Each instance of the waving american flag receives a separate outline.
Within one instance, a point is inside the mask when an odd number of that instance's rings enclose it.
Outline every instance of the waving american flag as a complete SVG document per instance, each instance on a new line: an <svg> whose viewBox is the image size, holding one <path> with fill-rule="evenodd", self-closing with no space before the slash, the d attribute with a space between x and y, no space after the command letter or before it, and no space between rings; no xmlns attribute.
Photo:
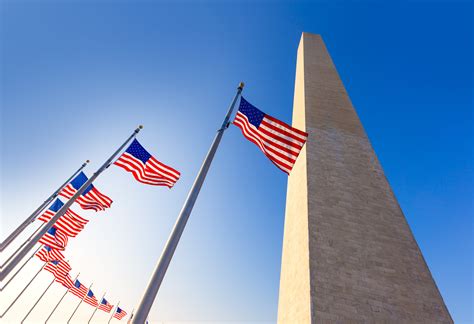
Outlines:
<svg viewBox="0 0 474 324"><path fill-rule="evenodd" d="M39 241L39 243L41 243L45 245L48 245L50 248L60 250L64 250L66 246L68 241L68 236L63 233L55 227L53 226L45 233Z"/></svg>
<svg viewBox="0 0 474 324"><path fill-rule="evenodd" d="M63 260L54 260L49 262L48 262L43 269L51 273L56 277L54 278L61 278L67 276L70 270L72 269L68 262L67 262Z"/></svg>
<svg viewBox="0 0 474 324"><path fill-rule="evenodd" d="M110 313L110 312L114 306L108 302L105 298L102 298L102 299L98 307L98 309L99 309L105 312Z"/></svg>
<svg viewBox="0 0 474 324"><path fill-rule="evenodd" d="M122 309L119 307L117 307L113 316L113 317L118 319L120 320L127 315L127 312Z"/></svg>
<svg viewBox="0 0 474 324"><path fill-rule="evenodd" d="M290 173L302 148L307 140L308 134L264 113L249 103L242 97L238 111L233 124L240 128L244 136L259 147L266 156L279 168L286 173Z"/></svg>
<svg viewBox="0 0 474 324"><path fill-rule="evenodd" d="M73 286L71 288L70 286L69 292L82 299L86 294L88 292L88 288L83 285L80 281L76 279Z"/></svg>
<svg viewBox="0 0 474 324"><path fill-rule="evenodd" d="M124 169L132 174L136 180L142 183L151 185L172 187L178 180L180 176L180 172L160 162L146 151L140 143L135 138L133 141L123 154L114 163L114 164Z"/></svg>
<svg viewBox="0 0 474 324"><path fill-rule="evenodd" d="M85 302L92 306L97 307L98 305L98 301L91 289L89 289L83 300Z"/></svg>
<svg viewBox="0 0 474 324"><path fill-rule="evenodd" d="M103 210L106 208L110 208L112 201L109 197L101 193L96 187L91 184L84 191L75 201L84 209L91 209L97 211ZM60 195L66 198L70 199L82 186L88 179L86 175L82 171L60 192Z"/></svg>
<svg viewBox="0 0 474 324"><path fill-rule="evenodd" d="M72 210L68 209L65 214L58 219L55 223L54 226L62 232L70 237L75 237L78 233L84 229L84 225L89 221L74 213ZM58 211L64 204L60 199L56 199L53 204L37 219L44 222L48 222Z"/></svg>
<svg viewBox="0 0 474 324"><path fill-rule="evenodd" d="M43 248L38 251L35 255L41 260L45 262L53 261L58 260L63 260L64 256L59 250L53 249L47 245L44 245Z"/></svg>

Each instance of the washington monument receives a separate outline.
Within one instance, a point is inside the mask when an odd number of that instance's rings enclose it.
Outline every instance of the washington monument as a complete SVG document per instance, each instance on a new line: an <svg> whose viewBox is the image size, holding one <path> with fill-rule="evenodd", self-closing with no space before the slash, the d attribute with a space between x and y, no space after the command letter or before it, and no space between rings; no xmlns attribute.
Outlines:
<svg viewBox="0 0 474 324"><path fill-rule="evenodd" d="M450 323L453 322L378 160L334 66L321 37L313 34L303 33L298 49L293 110L293 126L309 133L309 138L292 171L288 184L278 314L278 322L283 323L346 323L353 322L376 323Z"/></svg>

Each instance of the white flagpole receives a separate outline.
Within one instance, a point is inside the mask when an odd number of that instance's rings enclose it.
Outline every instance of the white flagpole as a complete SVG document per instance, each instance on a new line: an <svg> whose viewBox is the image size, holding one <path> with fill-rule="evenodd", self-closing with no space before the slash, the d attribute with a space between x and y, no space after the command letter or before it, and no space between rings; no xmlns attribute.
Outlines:
<svg viewBox="0 0 474 324"><path fill-rule="evenodd" d="M228 127L231 116L238 98L243 90L244 84L241 82L238 87L235 95L222 124L213 141L206 157L184 204L173 229L160 258L153 272L147 287L144 292L134 317L131 323L138 324L143 324L149 313L171 260L187 222L211 164L224 132Z"/></svg>
<svg viewBox="0 0 474 324"><path fill-rule="evenodd" d="M0 244L0 252L3 252L16 237L27 227L34 221L39 214L53 199L57 197L60 191L89 163L88 159L76 172L74 172L72 176L68 179L49 197L45 201L28 217L2 242Z"/></svg>
<svg viewBox="0 0 474 324"><path fill-rule="evenodd" d="M111 313L111 315L107 323L109 324L113 317L115 313L118 308L120 301L118 302L117 303L115 307Z"/></svg>
<svg viewBox="0 0 474 324"><path fill-rule="evenodd" d="M88 187L105 169L109 167L113 160L132 139L136 137L136 136L143 127L140 125L128 138L106 161L77 191L58 211L50 220L19 252L12 260L0 273L0 281L3 281L6 276L12 271L21 260L28 252L41 238L53 225L59 218L65 214L65 213L74 202Z"/></svg>
<svg viewBox="0 0 474 324"><path fill-rule="evenodd" d="M132 309L132 311L129 318L127 322L128 323L126 324L131 323L131 319L132 319L134 315L134 310L136 309Z"/></svg>
<svg viewBox="0 0 474 324"><path fill-rule="evenodd" d="M30 309L28 312L21 321L21 324L23 324L26 319L30 314L42 298L46 293L48 290L52 285L56 279L53 273L53 279L41 295ZM68 262L69 262L69 260L65 261Z"/></svg>
<svg viewBox="0 0 474 324"><path fill-rule="evenodd" d="M11 261L11 260L26 243L30 241L33 236L46 224L42 223L41 224L30 236L29 236L27 240L26 240L19 246L15 252L11 254L9 258L0 266L0 270L4 268L3 267Z"/></svg>
<svg viewBox="0 0 474 324"><path fill-rule="evenodd" d="M33 253L27 261L16 271L13 275L5 284L1 289L0 287L0 292L4 290L8 285L16 276L28 263L42 247L44 245L40 245Z"/></svg>
<svg viewBox="0 0 474 324"><path fill-rule="evenodd" d="M4 314L0 315L0 318L3 318L10 309L22 295L25 291L35 279L36 278L47 263L47 262L42 265L42 266L37 272L34 276L29 282L17 296L13 301L3 313Z"/></svg>
<svg viewBox="0 0 474 324"><path fill-rule="evenodd" d="M87 291L87 292L80 301L77 306L74 310L72 314L68 320L67 323L68 324L70 323L70 321L76 312L86 296L89 292L93 284L94 283L91 283Z"/></svg>
<svg viewBox="0 0 474 324"><path fill-rule="evenodd" d="M47 323L50 318L59 305L62 301L68 292L69 292L70 288L68 288L56 305L51 312L47 318L46 317L45 323ZM80 274L80 271L76 276L73 281L74 283Z"/></svg>
<svg viewBox="0 0 474 324"><path fill-rule="evenodd" d="M99 306L106 294L105 291L101 299L99 300L97 305L94 311L88 321L88 324L89 324L97 310Z"/></svg>

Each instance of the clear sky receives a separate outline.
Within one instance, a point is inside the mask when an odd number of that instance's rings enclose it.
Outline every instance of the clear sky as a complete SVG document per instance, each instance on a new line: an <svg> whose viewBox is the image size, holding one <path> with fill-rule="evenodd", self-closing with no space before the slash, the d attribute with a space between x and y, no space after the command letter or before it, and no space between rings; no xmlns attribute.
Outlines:
<svg viewBox="0 0 474 324"><path fill-rule="evenodd" d="M141 185L121 169L112 166L97 179L96 186L114 200L113 208L103 213L85 212L76 206L72 209L91 219L84 232L71 241L65 254L85 285L93 282L94 293L99 297L105 292L112 303L119 301L128 312L136 305L214 135L221 122L239 81L245 81L244 97L264 111L289 123L291 119L297 46L302 31L321 33L453 318L458 323L472 322L473 196L472 40L473 36L472 3L460 1L378 2L226 2L222 4L201 2L73 1L1 1L1 5L1 233L2 239L86 159L93 160L85 172L90 175L141 122L145 127L137 138L158 159L182 171L182 177L174 189ZM153 321L233 321L274 322L276 318L287 176L272 165L234 126L225 135L150 315ZM44 272L5 319L17 322L49 282L50 276ZM35 259L15 282L2 293L0 312L41 265ZM31 322L43 320L64 290L55 284L31 316ZM78 301L69 296L53 320L63 323ZM81 306L75 319L82 323L92 312L91 307ZM96 319L103 321L105 314L98 314Z"/></svg>

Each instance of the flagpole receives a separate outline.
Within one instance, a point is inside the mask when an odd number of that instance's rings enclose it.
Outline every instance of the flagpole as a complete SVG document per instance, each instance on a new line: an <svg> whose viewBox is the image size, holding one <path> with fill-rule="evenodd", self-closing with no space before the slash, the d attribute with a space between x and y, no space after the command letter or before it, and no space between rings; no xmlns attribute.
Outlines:
<svg viewBox="0 0 474 324"><path fill-rule="evenodd" d="M106 292L105 294L105 291L102 297L98 303L94 311L88 321L88 324L89 324L97 310L100 304L105 296Z"/></svg>
<svg viewBox="0 0 474 324"><path fill-rule="evenodd" d="M28 252L54 224L60 217L62 217L69 208L74 202L92 183L103 171L109 167L113 160L132 139L136 137L136 136L143 127L142 124L134 130L134 131L128 138L106 161L76 192L58 211L34 237L27 243L4 269L0 273L0 281L2 281L13 269Z"/></svg>
<svg viewBox="0 0 474 324"><path fill-rule="evenodd" d="M83 301L85 297L89 292L93 284L94 283L91 283L87 291L87 292L80 301L77 306L74 310L72 314L69 319L68 318L67 324L69 324L69 323L72 318Z"/></svg>
<svg viewBox="0 0 474 324"><path fill-rule="evenodd" d="M143 324L149 313L171 260L187 222L211 164L224 132L228 128L229 122L231 116L238 98L243 90L244 83L240 82L236 93L220 128L217 132L205 159L198 174L178 217L172 232L168 240L160 258L154 270L147 287L144 292L134 317L132 323L137 324Z"/></svg>
<svg viewBox="0 0 474 324"><path fill-rule="evenodd" d="M86 160L77 171L76 171L49 197L28 217L2 242L0 244L0 252L3 252L18 235L27 227L33 222L38 215L53 199L57 197L60 191L90 162L89 160Z"/></svg>
<svg viewBox="0 0 474 324"><path fill-rule="evenodd" d="M132 309L132 311L129 318L127 322L127 324L132 323L130 322L133 317L134 313L133 313L135 309Z"/></svg>
<svg viewBox="0 0 474 324"><path fill-rule="evenodd" d="M23 324L26 319L30 314L42 298L48 290L51 287L55 280L55 278L53 278L53 279L41 295L37 300L34 305L33 305L25 316L21 321L20 323Z"/></svg>
<svg viewBox="0 0 474 324"><path fill-rule="evenodd" d="M40 230L43 225L44 227L44 223L42 223L30 236L30 237L21 244L14 253L10 255L10 256L0 267L0 269L4 269L2 268L11 261L11 260L25 244L30 241L33 236Z"/></svg>
<svg viewBox="0 0 474 324"><path fill-rule="evenodd" d="M35 255L41 248L42 246L41 244L33 253L27 261L21 266L7 282L1 289L0 287L0 292L4 290L8 285L16 276L26 265Z"/></svg>
<svg viewBox="0 0 474 324"><path fill-rule="evenodd" d="M59 305L62 301L68 292L69 292L70 288L68 288L59 301L53 309L52 311L46 319L45 322L46 324L47 322L50 318ZM80 274L80 271L76 276L74 280L73 281L74 283Z"/></svg>
<svg viewBox="0 0 474 324"><path fill-rule="evenodd" d="M118 302L117 303L115 307L111 313L111 315L107 323L108 324L109 324L113 317L113 316L118 308L120 301Z"/></svg>
<svg viewBox="0 0 474 324"><path fill-rule="evenodd" d="M3 313L4 314L0 315L0 318L3 318L10 309L16 302L30 285L35 279L47 263L44 263L34 276L13 301Z"/></svg>

